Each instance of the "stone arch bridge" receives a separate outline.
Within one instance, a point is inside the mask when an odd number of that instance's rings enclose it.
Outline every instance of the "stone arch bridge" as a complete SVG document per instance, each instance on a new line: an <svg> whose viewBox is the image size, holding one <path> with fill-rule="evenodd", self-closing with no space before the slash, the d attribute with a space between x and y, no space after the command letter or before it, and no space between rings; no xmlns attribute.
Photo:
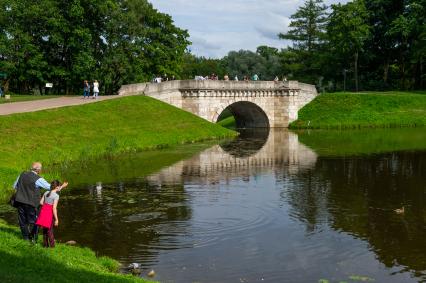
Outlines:
<svg viewBox="0 0 426 283"><path fill-rule="evenodd" d="M303 84L296 81L281 82L261 81L219 81L207 80L203 81L189 80L171 81L159 83L124 85L120 90L119 94L143 93L148 96L152 97L192 113L211 122L216 123L222 112L227 109L235 116L237 127L242 128L273 127L287 127L290 123L298 118L298 111L317 96L317 91L313 85Z"/></svg>

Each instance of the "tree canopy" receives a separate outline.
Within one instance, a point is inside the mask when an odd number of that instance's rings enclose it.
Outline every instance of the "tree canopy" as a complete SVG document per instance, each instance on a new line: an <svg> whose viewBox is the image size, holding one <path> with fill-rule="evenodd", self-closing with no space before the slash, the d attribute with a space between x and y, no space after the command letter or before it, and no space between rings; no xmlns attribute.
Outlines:
<svg viewBox="0 0 426 283"><path fill-rule="evenodd" d="M170 16L159 12L146 0L0 0L0 75L7 74L6 86L17 92L28 92L35 89L41 89L48 82L53 83L55 93L79 93L84 79L100 81L101 93L113 94L124 84L151 80L153 76L165 76L188 79L198 75L205 76L215 74L222 78L226 74L231 78L257 75L263 80L285 77L317 85L320 90L367 89L371 90L402 89L424 89L426 80L425 68L426 44L426 0L354 0L345 4L338 4L327 7L322 0L307 0L292 16L288 31L277 34L277 38L290 40L293 45L280 49L263 45L255 51L246 50L232 51L222 58L211 58L199 57L188 52L188 32L175 26Z"/></svg>
<svg viewBox="0 0 426 283"><path fill-rule="evenodd" d="M171 17L156 10L145 0L0 0L0 71L8 74L7 83L11 89L20 92L27 92L41 87L47 82L53 83L55 93L78 93L82 87L82 81L98 79L101 83L101 92L110 94L116 92L122 84L149 80L155 75L165 74L178 76L181 71L184 53L188 45L188 33L174 25Z"/></svg>

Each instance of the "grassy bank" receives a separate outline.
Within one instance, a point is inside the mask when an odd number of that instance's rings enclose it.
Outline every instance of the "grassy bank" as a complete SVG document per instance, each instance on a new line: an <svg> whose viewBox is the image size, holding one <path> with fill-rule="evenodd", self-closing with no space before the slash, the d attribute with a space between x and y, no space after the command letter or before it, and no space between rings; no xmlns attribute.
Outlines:
<svg viewBox="0 0 426 283"><path fill-rule="evenodd" d="M217 122L217 124L223 127L230 129L235 129L236 127L236 122L234 116L230 116L226 118Z"/></svg>
<svg viewBox="0 0 426 283"><path fill-rule="evenodd" d="M117 155L124 152L133 152L210 139L233 136L237 134L218 125L212 124L196 116L151 98L143 96L134 96L79 106L75 106L29 113L16 114L0 117L0 183L0 201L7 199L13 181L20 172L28 168L32 161L37 160L42 161L47 170L58 164L64 169L70 161L84 160L107 155ZM53 171L46 175L47 179L58 176Z"/></svg>
<svg viewBox="0 0 426 283"><path fill-rule="evenodd" d="M299 119L291 124L290 128L297 129L310 128L317 129L321 128L325 129L342 128L391 127L403 127L426 126L426 93L422 92L367 92L365 93L333 93L320 95L314 100L299 111Z"/></svg>
<svg viewBox="0 0 426 283"><path fill-rule="evenodd" d="M59 244L53 249L45 249L38 245L34 246L21 239L21 235L17 228L8 225L0 222L0 278L2 283L11 282L32 282L36 283L53 282L139 282L148 282L136 277L129 275L118 274L119 263L112 259L105 257L98 257L90 250L86 248L72 247L61 244Z"/></svg>

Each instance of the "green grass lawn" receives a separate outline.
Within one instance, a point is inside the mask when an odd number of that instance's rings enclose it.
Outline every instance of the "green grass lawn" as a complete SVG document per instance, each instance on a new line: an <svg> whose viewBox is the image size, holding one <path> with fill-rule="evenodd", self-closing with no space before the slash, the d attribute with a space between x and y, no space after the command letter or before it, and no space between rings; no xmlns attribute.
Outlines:
<svg viewBox="0 0 426 283"><path fill-rule="evenodd" d="M225 109L220 115L218 118L217 124L223 127L230 129L236 129L236 127L237 127L235 118L232 113L229 109Z"/></svg>
<svg viewBox="0 0 426 283"><path fill-rule="evenodd" d="M235 129L236 127L236 122L234 116L230 116L226 118L217 122L217 124L223 127L230 129Z"/></svg>
<svg viewBox="0 0 426 283"><path fill-rule="evenodd" d="M38 100L56 98L61 97L57 95L42 95L44 96L38 95L17 95L11 94L11 98L8 100L7 100L3 97L0 98L0 104L7 103L19 102L24 101Z"/></svg>
<svg viewBox="0 0 426 283"><path fill-rule="evenodd" d="M28 168L33 161L42 161L46 170L60 164L63 169L71 161L86 160L100 156L117 155L124 152L133 152L210 139L214 139L235 136L234 132L204 120L194 115L149 97L141 96L134 96L78 106L74 106L29 113L16 114L0 117L0 192L0 200L6 200L10 194L12 184L19 173ZM59 177L57 171L44 175L48 179L55 177Z"/></svg>
<svg viewBox="0 0 426 283"><path fill-rule="evenodd" d="M296 129L309 128L317 129L321 128L325 129L342 128L389 127L403 127L426 126L426 92L365 92L363 93L334 93L324 94L319 96L299 111L299 119L291 124L290 128Z"/></svg>
<svg viewBox="0 0 426 283"><path fill-rule="evenodd" d="M89 249L58 244L54 249L47 249L37 245L32 245L28 242L21 239L21 235L17 228L11 226L0 222L0 280L2 283L13 282L30 282L34 283L57 282L145 282L149 282L140 278L129 275L118 274L119 264L117 261L106 257L96 257L95 253Z"/></svg>

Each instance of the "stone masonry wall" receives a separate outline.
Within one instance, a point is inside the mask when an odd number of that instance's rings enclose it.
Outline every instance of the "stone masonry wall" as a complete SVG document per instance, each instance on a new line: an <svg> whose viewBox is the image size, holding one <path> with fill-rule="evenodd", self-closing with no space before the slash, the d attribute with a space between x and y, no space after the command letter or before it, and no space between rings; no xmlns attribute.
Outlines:
<svg viewBox="0 0 426 283"><path fill-rule="evenodd" d="M197 115L211 122L216 122L219 116L228 106L232 105L237 109L240 107L253 107L253 109L240 109L247 113L251 113L260 117L252 117L252 120L261 119L259 112L264 112L268 119L270 127L287 127L289 123L297 119L299 110L317 96L317 92L314 86L301 83L294 81L283 82L259 81L241 82L229 81L214 81L210 80L204 81L186 80L188 81L170 81L157 84L136 84L123 86L120 90L120 94L136 93L142 93ZM238 102L248 102L239 106ZM253 126L257 126L256 122Z"/></svg>

